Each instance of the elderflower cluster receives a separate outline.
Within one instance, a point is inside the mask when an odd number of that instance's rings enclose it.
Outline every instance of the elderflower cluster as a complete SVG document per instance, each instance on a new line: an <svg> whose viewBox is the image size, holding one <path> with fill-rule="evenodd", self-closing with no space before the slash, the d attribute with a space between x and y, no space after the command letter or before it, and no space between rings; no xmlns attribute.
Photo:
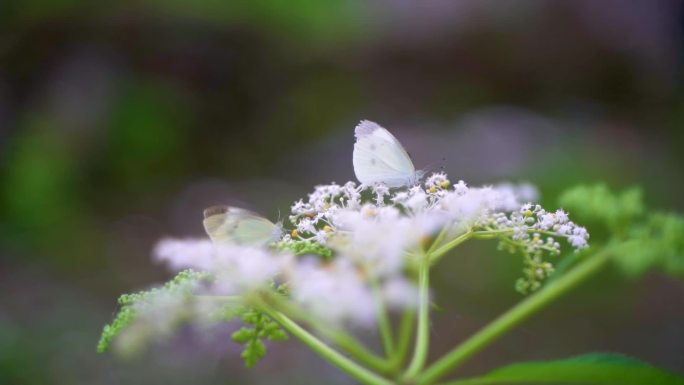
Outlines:
<svg viewBox="0 0 684 385"><path fill-rule="evenodd" d="M166 239L159 242L153 254L156 260L167 264L171 270L180 271L188 269L211 272L214 277L213 289L215 293L226 294L241 294L247 291L257 289L267 284L291 265L293 256L287 253L277 253L260 247L213 243L209 240L184 240Z"/></svg>
<svg viewBox="0 0 684 385"><path fill-rule="evenodd" d="M537 290L541 285L542 280L554 271L553 264L545 259L546 256L558 256L561 252L561 246L556 237L564 237L576 251L588 247L588 241L589 235L585 228L577 225L569 220L568 214L564 210L560 209L552 213L545 210L539 205L534 205L527 203L509 214L503 213L494 214L486 228L492 231L513 232L511 238L501 238L500 248L507 250L512 253L519 253L523 255L523 277L516 282L516 289L523 293Z"/></svg>
<svg viewBox="0 0 684 385"><path fill-rule="evenodd" d="M523 262L522 276L516 283L516 290L525 293L537 290L553 270L553 257L560 255L563 237L576 251L587 247L589 235L585 229L572 222L565 211L548 212L539 205L527 203L536 200L536 191L528 185L507 185L471 187L461 180L453 184L445 173L439 172L426 177L423 182L399 188L389 188L386 184L360 185L354 183L319 185L306 198L293 202L288 225L272 224L277 230L278 239L252 243L239 241L259 238L270 222L255 215L235 216L222 240L196 239L166 239L159 242L154 251L154 258L180 274L161 289L121 297L121 310L113 322L105 328L99 349L106 349L113 337L120 334L118 346L122 350L134 351L139 346L136 342L167 335L186 320L199 321L202 327L217 321L240 317L245 325L233 335L233 340L244 345L243 358L249 367L265 354L264 339L281 340L285 334L269 316L259 310L259 303L263 302L313 325L320 324L330 328L351 326L372 327L385 312L414 307L418 301L417 277L420 266L433 265L458 243L468 239L498 239L500 248L522 256ZM255 231L253 236L231 239L231 232L241 225L243 231Z"/></svg>
<svg viewBox="0 0 684 385"><path fill-rule="evenodd" d="M506 231L512 229L513 233L510 239L512 245L517 245L529 254L538 254L546 251L553 255L560 255L561 247L554 237L565 237L572 247L578 250L588 247L588 241L589 235L585 228L577 225L570 220L566 212L560 209L553 213L547 212L539 205L533 205L527 202L519 209L507 215L503 213L494 214L487 228L496 231Z"/></svg>
<svg viewBox="0 0 684 385"><path fill-rule="evenodd" d="M211 272L214 278L208 291L218 294L242 295L281 286L286 300L304 312L331 325L354 324L364 326L371 325L378 315L377 300L381 300L393 310L413 305L416 301L416 267L428 250L437 248L462 235L472 235L499 239L502 248L524 255L523 277L517 284L518 290L525 292L535 290L554 267L547 257L559 255L561 246L557 239L566 238L572 247L578 250L587 246L588 235L585 229L573 223L564 211L547 212L540 206L525 202L534 198L535 192L531 187L506 185L472 188L462 181L452 183L444 172L429 175L423 183L401 188L390 189L385 184L361 185L351 182L316 186L306 199L297 200L291 207L290 224L279 240L268 247L212 243L208 240L164 240L157 246L155 253L157 260L165 262L174 270L192 269Z"/></svg>
<svg viewBox="0 0 684 385"><path fill-rule="evenodd" d="M472 188L462 181L452 185L446 174L441 172L430 175L423 184L401 189L390 190L385 184L363 185L357 186L354 182L349 182L342 186L335 184L316 186L307 201L299 200L292 205L292 214L289 218L294 228L292 232L284 237L284 242L303 241L315 242L325 245L341 231L368 234L369 229L357 229L365 224L362 219L372 219L375 234L371 233L370 237L377 235L383 238L392 237L396 234L409 238L416 238L404 233L402 224L410 225L409 232L423 236L430 236L445 226L466 229L471 228L486 227L492 220L518 210L525 199L534 198L536 192L526 184L520 187L505 185L494 187ZM512 221L500 225L507 225L510 230L517 228L523 231L531 230L527 222L523 222L524 229ZM382 229L383 224L392 224L393 229ZM580 248L580 241L572 241L575 247ZM561 228L558 235L573 235L563 232ZM393 245L392 241L383 242L375 242ZM356 217L356 222L350 219Z"/></svg>

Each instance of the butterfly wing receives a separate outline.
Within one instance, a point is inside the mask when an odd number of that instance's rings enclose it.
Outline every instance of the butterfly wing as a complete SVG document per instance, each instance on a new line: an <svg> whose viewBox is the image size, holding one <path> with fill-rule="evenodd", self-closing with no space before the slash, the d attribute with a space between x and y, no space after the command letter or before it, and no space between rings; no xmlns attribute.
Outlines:
<svg viewBox="0 0 684 385"><path fill-rule="evenodd" d="M204 219L203 223L205 230L213 242L222 242L238 244L259 246L264 245L278 238L281 232L280 226L250 211L238 208L226 206L214 206L204 210Z"/></svg>
<svg viewBox="0 0 684 385"><path fill-rule="evenodd" d="M363 120L355 128L356 142L354 146L353 161L355 174L358 180L364 184L371 184L381 182L391 187L399 187L408 184L415 179L416 172L413 164L408 154L398 140L388 131L374 122Z"/></svg>

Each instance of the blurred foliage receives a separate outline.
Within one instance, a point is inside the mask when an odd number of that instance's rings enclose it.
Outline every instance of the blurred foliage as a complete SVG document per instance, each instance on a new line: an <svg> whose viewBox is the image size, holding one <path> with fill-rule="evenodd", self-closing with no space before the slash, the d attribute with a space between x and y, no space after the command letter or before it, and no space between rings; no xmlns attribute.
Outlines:
<svg viewBox="0 0 684 385"><path fill-rule="evenodd" d="M110 17L135 11L158 20L180 18L200 21L205 24L245 26L282 38L296 39L300 41L309 41L317 44L334 42L340 40L348 40L353 36L359 36L362 31L355 21L361 8L361 3L355 0L349 1L336 0L323 2L312 0L294 0L286 3L276 0L233 1L207 0L189 2L181 0L146 0L133 3L86 3L80 0L37 0L21 1L9 0L0 7L4 14L13 16L8 20L22 26L21 22L38 23L57 18L79 17L85 13L91 18Z"/></svg>
<svg viewBox="0 0 684 385"><path fill-rule="evenodd" d="M93 252L92 241L99 237L87 228L90 207L80 199L81 190L79 186L82 182L78 159L72 151L66 138L56 131L48 129L48 121L34 119L27 130L18 138L4 160L5 164L12 166L4 168L2 188L0 192L0 212L5 219L3 231L7 240L12 241L17 245L25 245L36 251L42 256L60 249L57 245L70 244L68 254L61 263L69 268L81 267L93 262L86 260L86 256Z"/></svg>
<svg viewBox="0 0 684 385"><path fill-rule="evenodd" d="M678 214L647 211L642 201L642 194L640 188L631 188L619 193L612 193L604 183L592 186L580 186L570 189L559 198L560 204L570 210L572 214L582 221L598 221L610 230L611 238L607 240L598 240L608 243L621 270L630 277L639 277L648 271L657 269L680 279L684 278L684 217Z"/></svg>
<svg viewBox="0 0 684 385"><path fill-rule="evenodd" d="M98 162L105 169L96 171L104 175L93 175L102 190L119 189L126 191L139 191L149 188L149 179L151 175L160 183L184 175L187 163L186 159L191 158L184 143L188 140L186 136L191 126L190 114L184 100L177 95L178 91L165 84L147 84L140 82L131 85L122 97L121 102L112 114L110 135L106 142L107 146Z"/></svg>
<svg viewBox="0 0 684 385"><path fill-rule="evenodd" d="M132 326L136 320L138 311L146 305L164 296L171 296L178 298L190 299L201 282L209 278L208 274L187 270L179 273L171 280L159 288L132 294L126 294L119 297L118 302L120 308L112 322L105 326L97 346L97 351L101 353L106 352L114 338ZM153 334L153 330L148 333L132 333L132 337L124 338L125 342L118 344L119 350L124 354L134 354L141 350L147 342L147 334ZM175 320L175 324L183 322L183 318L173 314L165 313L158 316Z"/></svg>
<svg viewBox="0 0 684 385"><path fill-rule="evenodd" d="M624 227L644 213L641 188L633 187L618 194L612 193L604 183L591 186L580 186L572 188L561 195L559 201L560 207L566 207L571 210L573 215L578 215L584 223L601 223L607 226L611 231L619 233L624 231Z"/></svg>
<svg viewBox="0 0 684 385"><path fill-rule="evenodd" d="M70 226L67 221L80 211L76 197L77 189L77 178L75 160L70 158L66 144L58 132L47 130L35 123L32 128L28 129L15 143L14 151L4 160L13 167L6 169L4 188L4 207L7 220L16 226L7 230L15 230L18 236L25 236L26 243L33 239L41 239Z"/></svg>
<svg viewBox="0 0 684 385"><path fill-rule="evenodd" d="M286 341L289 337L278 324L261 311L213 294L205 296L198 294L202 283L213 280L210 273L186 270L178 273L175 277L158 288L120 296L118 302L120 307L111 323L104 327L97 346L97 351L104 354L114 342L118 352L124 356L136 355L149 348L155 337L168 338L184 324L203 321L219 322L230 321L239 317L245 325L233 333L230 339L243 346L242 357L247 368L252 367L265 356L267 350L264 340L277 341ZM148 313L152 310L152 315L140 316L140 311ZM202 305L202 301L210 301L212 306ZM203 314L197 314L193 308L199 309ZM164 319L160 326L159 319Z"/></svg>
<svg viewBox="0 0 684 385"><path fill-rule="evenodd" d="M656 268L670 275L684 279L684 216L673 214L655 213L648 216L644 222L636 225L630 229L626 242L617 248L616 253L620 262L620 266L629 276L638 277L651 269Z"/></svg>

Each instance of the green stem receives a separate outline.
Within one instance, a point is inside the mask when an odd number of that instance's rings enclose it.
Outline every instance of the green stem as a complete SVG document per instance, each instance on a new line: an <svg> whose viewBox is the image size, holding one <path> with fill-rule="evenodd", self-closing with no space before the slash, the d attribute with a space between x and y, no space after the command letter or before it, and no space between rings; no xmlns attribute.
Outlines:
<svg viewBox="0 0 684 385"><path fill-rule="evenodd" d="M512 235L515 231L511 229L498 229L496 230L484 230L474 231L472 234L474 239L491 239L496 238L502 235ZM537 233L541 235L545 235L555 237L567 237L552 231L541 230L537 229L527 229L526 231L529 233Z"/></svg>
<svg viewBox="0 0 684 385"><path fill-rule="evenodd" d="M495 237L502 235L510 235L514 233L514 230L510 229L502 229L498 230L483 230L475 231L473 232L473 236L474 238L483 239L487 239Z"/></svg>
<svg viewBox="0 0 684 385"><path fill-rule="evenodd" d="M580 283L600 270L610 260L610 252L605 249L592 257L588 258L573 269L555 281L550 283L543 289L529 297L496 319L429 367L417 377L417 383L421 385L428 385L433 383L477 353L521 322L576 286Z"/></svg>
<svg viewBox="0 0 684 385"><path fill-rule="evenodd" d="M355 338L348 334L331 331L320 332L332 341L332 343L343 349L345 351L352 357L372 369L378 372L388 374L392 372L392 366L390 362L377 356L371 352Z"/></svg>
<svg viewBox="0 0 684 385"><path fill-rule="evenodd" d="M469 239L473 233L471 230L469 230L455 238L442 246L433 251L429 255L429 259L431 264L435 264L440 258L452 249L462 243Z"/></svg>
<svg viewBox="0 0 684 385"><path fill-rule="evenodd" d="M407 308L404 312L400 321L399 332L397 347L395 351L395 354L392 359L392 368L398 368L404 362L410 346L411 338L413 335L413 330L415 323L415 311L411 308Z"/></svg>
<svg viewBox="0 0 684 385"><path fill-rule="evenodd" d="M308 332L288 317L281 313L271 309L268 305L263 304L259 307L291 334L299 339L310 348L324 358L348 374L362 383L368 385L393 385L393 383L369 370L346 357L323 342Z"/></svg>
<svg viewBox="0 0 684 385"><path fill-rule="evenodd" d="M449 226L445 226L439 233L435 239L433 241L426 253L426 254L430 254L437 248L444 238L448 232L449 228Z"/></svg>
<svg viewBox="0 0 684 385"><path fill-rule="evenodd" d="M413 356L408 368L403 376L408 379L412 378L417 375L424 366L427 359L429 344L429 310L430 306L429 295L429 277L430 263L426 256L426 260L422 262L419 271L419 283L418 322L416 333L416 339Z"/></svg>
<svg viewBox="0 0 684 385"><path fill-rule="evenodd" d="M375 306L378 319L378 326L386 356L391 358L394 354L394 341L392 333L392 329L386 307L378 286L377 283L373 283L373 288L372 288Z"/></svg>
<svg viewBox="0 0 684 385"><path fill-rule="evenodd" d="M297 307L284 300L283 297L267 292L263 293L270 304L285 315L289 315L307 323L309 326L314 328L316 332L328 339L334 344L341 348L355 359L374 370L384 373L390 373L392 366L389 361L379 357L370 351L354 337L341 330L334 330L324 326L319 322L315 322Z"/></svg>

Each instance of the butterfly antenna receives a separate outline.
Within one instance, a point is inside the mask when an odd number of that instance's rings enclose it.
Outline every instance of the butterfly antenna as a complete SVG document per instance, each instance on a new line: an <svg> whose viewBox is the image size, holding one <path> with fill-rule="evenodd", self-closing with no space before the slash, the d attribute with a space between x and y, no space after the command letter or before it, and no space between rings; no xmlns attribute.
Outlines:
<svg viewBox="0 0 684 385"><path fill-rule="evenodd" d="M436 172L434 171L444 172L447 158L446 157L442 157L439 161L437 161L430 163L428 167L426 168L426 172Z"/></svg>
<svg viewBox="0 0 684 385"><path fill-rule="evenodd" d="M434 172L436 168L436 164L437 163L433 162L429 164L422 170L424 171L424 175L427 175Z"/></svg>

